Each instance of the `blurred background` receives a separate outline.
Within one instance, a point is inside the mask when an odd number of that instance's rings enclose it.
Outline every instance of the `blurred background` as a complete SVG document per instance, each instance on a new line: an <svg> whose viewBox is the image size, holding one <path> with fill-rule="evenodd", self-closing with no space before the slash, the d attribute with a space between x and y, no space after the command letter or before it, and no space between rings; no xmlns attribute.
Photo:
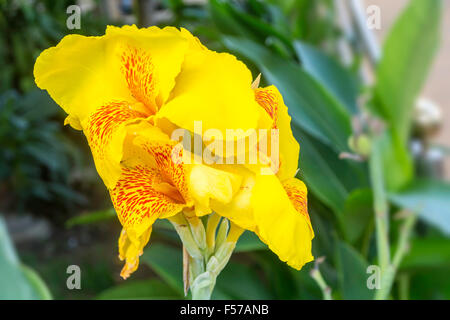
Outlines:
<svg viewBox="0 0 450 320"><path fill-rule="evenodd" d="M255 77L262 72L262 85L275 84L281 92L292 116L293 131L301 146L299 177L305 181L309 189L309 209L316 236L313 242L313 252L319 263L310 263L298 272L279 261L252 233L244 233L229 264L219 277L213 298L232 299L322 299L327 285L333 299L372 299L375 292L367 287L368 266L378 264L373 200L379 196L373 185L379 176L389 209L388 225L391 250L395 252L404 234L403 222L408 214L417 214L419 218L414 224L390 294L392 299L450 299L450 188L448 181L450 174L450 91L447 84L450 71L450 2L434 0L229 0L78 0L0 0L0 299L183 299L181 251L178 237L167 222L158 221L139 270L125 282L119 276L122 265L117 256L117 240L121 228L106 190L96 172L90 151L82 133L62 125L66 114L33 82L34 61L43 49L56 45L66 34L103 35L106 25L136 24L141 27L168 25L187 28L212 50L234 53L248 65ZM67 268L72 265L80 266L82 289L69 289ZM72 29L74 20L71 4L80 7L79 28ZM319 268L324 280L319 282L314 273Z"/></svg>

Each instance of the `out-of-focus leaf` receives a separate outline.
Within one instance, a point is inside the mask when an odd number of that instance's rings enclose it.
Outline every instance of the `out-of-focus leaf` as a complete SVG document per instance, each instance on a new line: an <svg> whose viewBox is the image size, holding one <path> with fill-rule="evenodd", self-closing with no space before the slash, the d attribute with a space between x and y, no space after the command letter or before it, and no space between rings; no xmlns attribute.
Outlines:
<svg viewBox="0 0 450 320"><path fill-rule="evenodd" d="M258 260L258 265L262 267L263 270L271 291L274 295L274 299L295 299L297 294L298 288L293 274L291 270L296 270L289 267L286 263L281 261L272 251L261 251L253 255Z"/></svg>
<svg viewBox="0 0 450 320"><path fill-rule="evenodd" d="M341 104L347 108L350 113L357 113L357 104L356 104L359 91L359 87L356 77L347 69L342 66L333 58L325 54L321 51L306 43L299 41L294 41L294 48L301 62L303 68L326 88L338 99Z"/></svg>
<svg viewBox="0 0 450 320"><path fill-rule="evenodd" d="M394 131L398 133L402 142L406 141L410 128L412 112L416 98L426 78L431 62L439 43L442 7L440 0L412 0L393 27L385 43L383 55L377 70L377 83L375 89L375 110L387 120Z"/></svg>
<svg viewBox="0 0 450 320"><path fill-rule="evenodd" d="M156 243L150 245L144 252L140 259L143 262L149 265L170 287L181 295L184 292L182 278L182 251L166 245Z"/></svg>
<svg viewBox="0 0 450 320"><path fill-rule="evenodd" d="M28 280L26 275L22 272L21 265L15 251L8 234L6 227L2 218L0 216L0 299L3 300L23 300L38 299L41 297L35 290Z"/></svg>
<svg viewBox="0 0 450 320"><path fill-rule="evenodd" d="M412 180L414 172L412 159L406 144L402 143L397 133L391 130L389 130L384 132L381 136L374 140L372 144L372 151L380 153L381 160L383 164L383 173L386 189L391 190L397 190L403 187Z"/></svg>
<svg viewBox="0 0 450 320"><path fill-rule="evenodd" d="M399 206L410 210L419 214L419 217L438 228L446 234L450 236L450 184L445 182L432 180L418 180L412 182L410 185L398 192L388 194L391 201Z"/></svg>
<svg viewBox="0 0 450 320"><path fill-rule="evenodd" d="M276 86L282 94L286 104L289 108L289 112L294 123L312 135L336 150L341 151L347 150L347 140L351 133L350 118L349 114L345 108L321 85L311 76L304 71L300 66L293 62L282 58L274 54L262 46L250 40L225 36L223 40L228 49L241 55L252 61L260 70L265 81Z"/></svg>
<svg viewBox="0 0 450 320"><path fill-rule="evenodd" d="M338 250L339 282L343 299L353 300L358 299L366 300L374 298L373 297L374 292L368 289L367 284L367 280L370 275L366 273L367 271L368 264L358 252L350 246L344 242L339 242Z"/></svg>
<svg viewBox="0 0 450 320"><path fill-rule="evenodd" d="M368 186L367 177L362 164L352 163L347 160L339 159L339 155L326 145L311 137L304 131L295 124L292 127L294 136L301 145L301 149L299 162L300 174L308 186L320 200L338 212L343 210L345 201L350 191L357 187Z"/></svg>
<svg viewBox="0 0 450 320"><path fill-rule="evenodd" d="M401 269L421 269L450 268L450 239L446 238L419 238L413 240L410 246L410 250L405 256L401 264Z"/></svg>
<svg viewBox="0 0 450 320"><path fill-rule="evenodd" d="M109 208L110 209L96 211L77 216L73 217L69 219L65 222L66 227L70 228L77 225L82 225L95 223L103 221L110 220L116 217L116 213L114 209L115 208Z"/></svg>
<svg viewBox="0 0 450 320"><path fill-rule="evenodd" d="M179 293L160 280L154 279L148 280L140 280L130 281L118 286L113 287L104 291L100 293L97 299L106 300L129 299L147 299L158 300L179 299L183 298Z"/></svg>
<svg viewBox="0 0 450 320"><path fill-rule="evenodd" d="M450 300L450 278L448 275L448 269L442 269L440 270L433 270L433 272L426 271L422 273L416 274L416 273L411 276L411 280L410 299L419 300L423 299L428 300Z"/></svg>
<svg viewBox="0 0 450 320"><path fill-rule="evenodd" d="M27 279L29 283L33 288L36 293L40 299L45 300L50 300L52 299L52 295L49 289L46 284L36 271L29 267L25 265L21 265L21 269L23 273Z"/></svg>
<svg viewBox="0 0 450 320"><path fill-rule="evenodd" d="M268 290L255 272L253 267L251 267L233 262L230 262L219 275L217 279L216 288L233 299L255 299L253 300L269 299L273 298Z"/></svg>
<svg viewBox="0 0 450 320"><path fill-rule="evenodd" d="M344 222L346 234L350 242L353 243L357 241L361 237L363 233L367 228L368 224L373 220L373 200L372 191L369 189L357 189L351 193L347 199L345 204L344 215Z"/></svg>
<svg viewBox="0 0 450 320"><path fill-rule="evenodd" d="M266 245L260 240L259 239L255 233L249 231L245 231L241 236L238 241L235 250L235 252L243 252L259 250L263 250L267 249L267 245Z"/></svg>

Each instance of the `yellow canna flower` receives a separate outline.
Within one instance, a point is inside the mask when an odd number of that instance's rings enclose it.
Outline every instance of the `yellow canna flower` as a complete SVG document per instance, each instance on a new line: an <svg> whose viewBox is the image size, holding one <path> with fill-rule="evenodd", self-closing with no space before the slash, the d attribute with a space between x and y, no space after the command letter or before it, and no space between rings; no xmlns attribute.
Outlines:
<svg viewBox="0 0 450 320"><path fill-rule="evenodd" d="M307 210L307 191L304 183L294 177L297 170L299 147L290 130L290 119L280 93L274 86L263 88L251 88L252 76L246 66L232 55L209 50L185 29L151 27L139 30L136 26L108 27L103 37L66 36L57 46L43 51L36 62L34 72L36 82L39 87L48 91L50 95L68 114L65 123L84 132L90 146L97 170L109 191L111 199L123 228L119 241L119 258L126 261L120 276L126 278L137 269L143 249L149 240L153 224L156 219L168 218L176 227L191 258L201 258L198 253L202 250L207 271L216 275L226 262L243 228L254 232L284 261L298 269L313 258L311 254L311 241L314 236ZM183 160L187 150L170 136L175 129L185 129L192 133L195 129L195 121L202 121L202 133L212 128L225 136L227 130L278 129L280 160L274 173L261 175L260 168L272 170L269 164L213 164L189 163ZM213 241L219 221L213 211L233 222L227 237L217 234L217 242ZM206 231L197 216L211 214ZM183 220L190 225L192 234L185 233ZM216 155L222 158L222 153L216 150Z"/></svg>

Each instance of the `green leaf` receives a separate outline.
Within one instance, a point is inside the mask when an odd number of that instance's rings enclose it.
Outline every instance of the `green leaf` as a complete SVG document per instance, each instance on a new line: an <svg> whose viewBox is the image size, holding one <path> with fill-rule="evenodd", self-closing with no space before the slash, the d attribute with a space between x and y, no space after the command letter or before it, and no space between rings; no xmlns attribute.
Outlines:
<svg viewBox="0 0 450 320"><path fill-rule="evenodd" d="M442 7L440 0L412 0L393 27L384 45L384 52L377 71L377 81L375 89L375 110L389 122L393 130L397 131L402 141L406 141L410 128L413 106L425 80L431 63L439 43Z"/></svg>
<svg viewBox="0 0 450 320"><path fill-rule="evenodd" d="M182 251L179 249L158 243L154 243L149 246L141 257L141 261L149 265L170 287L181 295L184 293L182 278Z"/></svg>
<svg viewBox="0 0 450 320"><path fill-rule="evenodd" d="M264 47L250 40L226 36L222 39L227 48L245 57L253 62L260 70L265 81L276 86L280 91L288 107L293 123L297 125L312 135L336 150L341 151L347 150L347 140L351 133L350 116L346 109L321 85L311 76L307 73L297 64L274 54Z"/></svg>
<svg viewBox="0 0 450 320"><path fill-rule="evenodd" d="M369 189L357 189L352 192L347 199L345 204L344 215L344 223L347 237L352 244L359 240L363 233L367 228L369 223L373 220L373 200L372 191Z"/></svg>
<svg viewBox="0 0 450 320"><path fill-rule="evenodd" d="M171 299L182 299L183 297L176 291L160 280L154 279L148 280L142 280L128 281L121 285L110 288L100 293L97 299L106 300L131 299L135 300L138 299L166 300Z"/></svg>
<svg viewBox="0 0 450 320"><path fill-rule="evenodd" d="M347 244L343 242L339 242L338 251L339 279L339 283L341 290L343 299L354 300L356 299L361 300L365 300L372 299L374 292L367 287L367 280L370 275L367 272L368 263L364 259L357 251Z"/></svg>
<svg viewBox="0 0 450 320"><path fill-rule="evenodd" d="M403 208L408 209L419 214L419 217L443 231L446 235L450 235L450 184L446 182L433 180L415 180L410 185L398 192L390 193L389 197L392 202Z"/></svg>
<svg viewBox="0 0 450 320"><path fill-rule="evenodd" d="M38 299L42 297L41 292L38 293L28 280L30 275L27 271L24 273L21 265L9 236L3 219L0 216L0 289L0 300L23 300Z"/></svg>
<svg viewBox="0 0 450 320"><path fill-rule="evenodd" d="M359 86L356 77L347 69L340 64L332 57L328 56L321 51L310 45L304 42L298 41L294 41L294 47L304 70L316 79L321 85L329 90L349 112L354 114L357 113L357 99L359 92Z"/></svg>
<svg viewBox="0 0 450 320"><path fill-rule="evenodd" d="M294 136L301 145L301 149L299 162L300 174L308 186L320 200L338 212L342 211L347 197L351 190L368 185L367 175L364 168L364 165L347 160L339 159L339 156L332 149L310 136L304 131L294 124L292 128Z"/></svg>
<svg viewBox="0 0 450 320"><path fill-rule="evenodd" d="M245 231L241 236L238 241L236 247L234 251L237 252L245 252L259 250L263 250L267 249L267 245L266 245L262 242L261 241L255 233L249 231Z"/></svg>
<svg viewBox="0 0 450 320"><path fill-rule="evenodd" d="M401 264L401 269L430 269L443 268L448 269L450 266L450 239L434 237L432 238L423 238L413 239L410 247L410 251L406 254Z"/></svg>
<svg viewBox="0 0 450 320"><path fill-rule="evenodd" d="M70 228L74 226L79 225L91 224L100 222L110 220L116 217L116 213L114 208L107 208L109 209L90 212L85 214L73 217L69 219L65 222L66 227Z"/></svg>
<svg viewBox="0 0 450 320"><path fill-rule="evenodd" d="M219 291L233 299L250 299L255 300L268 299L272 298L270 293L261 280L255 272L253 267L251 267L233 262L230 262L218 276L217 279L216 287Z"/></svg>
<svg viewBox="0 0 450 320"><path fill-rule="evenodd" d="M37 294L40 299L45 300L53 300L52 295L49 289L43 280L36 271L29 267L25 265L21 265L21 269L23 273L27 279L29 283Z"/></svg>

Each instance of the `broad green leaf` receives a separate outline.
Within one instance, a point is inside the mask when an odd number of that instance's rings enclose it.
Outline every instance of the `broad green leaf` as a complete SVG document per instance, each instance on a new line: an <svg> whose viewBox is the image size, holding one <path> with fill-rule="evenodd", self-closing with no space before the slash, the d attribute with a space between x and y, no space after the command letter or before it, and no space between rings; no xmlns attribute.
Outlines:
<svg viewBox="0 0 450 320"><path fill-rule="evenodd" d="M349 112L354 114L357 113L357 99L359 92L359 86L356 77L347 69L340 64L332 57L326 55L326 54L307 43L299 41L294 41L294 47L303 68L307 72L312 76L333 94L339 101L342 105L346 107Z"/></svg>
<svg viewBox="0 0 450 320"><path fill-rule="evenodd" d="M238 241L236 247L234 251L237 252L243 252L259 250L263 250L267 249L267 245L266 245L262 242L261 241L255 233L249 231L245 231L241 236Z"/></svg>
<svg viewBox="0 0 450 320"><path fill-rule="evenodd" d="M268 283L270 290L274 295L274 299L295 299L297 294L298 289L294 273L290 271L297 271L290 267L284 262L280 260L272 251L261 251L252 255L257 259L258 265L264 270L264 277ZM301 272L304 272L303 268Z"/></svg>
<svg viewBox="0 0 450 320"><path fill-rule="evenodd" d="M431 63L439 43L442 7L440 0L411 0L409 5L396 22L384 44L383 55L377 70L377 81L375 89L375 110L386 119L393 129L398 132L402 142L406 141L410 128L412 112L415 102L425 80Z"/></svg>
<svg viewBox="0 0 450 320"><path fill-rule="evenodd" d="M420 218L438 228L447 235L450 235L450 184L446 182L433 180L417 180L412 182L409 186L397 192L389 194L390 200L402 208L408 209L419 214Z"/></svg>
<svg viewBox="0 0 450 320"><path fill-rule="evenodd" d="M108 209L91 212L70 218L65 223L66 227L70 228L74 226L79 225L91 224L100 222L110 220L116 217L116 213L114 208L110 208Z"/></svg>
<svg viewBox="0 0 450 320"><path fill-rule="evenodd" d="M410 293L410 299L415 300L450 300L450 278L448 275L448 269L444 269L436 270L436 269L431 272L427 270L421 273L415 273L411 276Z"/></svg>
<svg viewBox="0 0 450 320"><path fill-rule="evenodd" d="M444 268L446 269L450 268L450 239L434 237L432 238L421 238L413 239L411 243L409 252L404 257L401 264L401 269L429 269Z"/></svg>
<svg viewBox="0 0 450 320"><path fill-rule="evenodd" d="M0 300L24 300L37 299L41 298L41 295L37 293L28 280L29 274L25 275L12 243L10 239L3 219L0 216Z"/></svg>
<svg viewBox="0 0 450 320"><path fill-rule="evenodd" d="M347 199L345 204L344 215L344 222L346 234L348 238L351 243L355 243L359 239L360 239L364 231L367 230L368 225L373 221L373 200L372 191L369 189L357 189L352 192Z"/></svg>
<svg viewBox="0 0 450 320"><path fill-rule="evenodd" d="M218 276L217 279L216 288L222 293L227 295L233 299L250 299L254 300L271 299L272 297L270 293L254 270L254 266L250 267L243 264L239 264L234 262L229 262L228 264Z"/></svg>
<svg viewBox="0 0 450 320"><path fill-rule="evenodd" d="M297 64L292 61L284 59L276 55L264 47L250 40L226 36L222 39L227 48L252 61L260 69L264 81L270 84L274 84L280 91L292 117L292 122L331 147L338 151L343 151L348 149L347 144L347 140L351 133L350 116L346 109L321 85L314 78L308 74Z"/></svg>
<svg viewBox="0 0 450 320"><path fill-rule="evenodd" d="M40 299L45 300L49 300L53 299L52 296L51 292L46 284L36 271L29 267L25 265L21 265L21 269L23 273L27 279L29 283L33 288L36 293Z"/></svg>
<svg viewBox="0 0 450 320"><path fill-rule="evenodd" d="M300 174L307 185L319 199L336 211L342 211L344 207L345 201L350 191L357 187L366 186L368 183L366 173L362 164L351 162L348 160L339 159L338 154L334 152L331 148L319 142L318 140L311 137L304 131L294 124L292 127L294 135L301 147L300 157L299 162Z"/></svg>
<svg viewBox="0 0 450 320"><path fill-rule="evenodd" d="M153 243L144 252L140 259L144 263L148 264L171 288L180 294L183 294L182 265L182 252L180 249L157 243Z"/></svg>
<svg viewBox="0 0 450 320"><path fill-rule="evenodd" d="M364 259L357 251L347 244L343 242L339 242L338 251L337 253L338 257L339 274L338 272L340 286L343 299L350 300L365 300L372 299L374 292L367 287L367 280L370 275L367 272L368 263Z"/></svg>
<svg viewBox="0 0 450 320"><path fill-rule="evenodd" d="M128 281L123 284L110 288L102 292L97 298L103 300L132 299L151 299L155 300L182 299L183 297L176 291L160 280L154 279L147 280L136 280Z"/></svg>

